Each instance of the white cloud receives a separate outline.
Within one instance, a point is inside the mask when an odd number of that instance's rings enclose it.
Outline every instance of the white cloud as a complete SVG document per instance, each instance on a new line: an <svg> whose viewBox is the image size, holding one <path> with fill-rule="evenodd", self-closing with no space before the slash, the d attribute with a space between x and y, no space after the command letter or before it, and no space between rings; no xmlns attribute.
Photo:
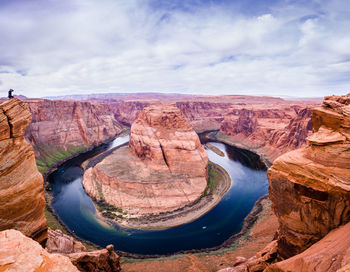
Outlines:
<svg viewBox="0 0 350 272"><path fill-rule="evenodd" d="M25 1L0 8L0 78L4 94L7 89L12 88L25 95L42 96L72 93L111 92L147 92L151 91L220 94L244 93L249 94L316 96L348 92L350 80L345 77L350 71L350 38L346 34L350 26L349 9L343 7L341 1L328 1L327 5L315 0L310 7L294 5L285 1L270 8L270 12L252 15L239 13L231 5L203 5L193 10L153 8L144 1L113 1L109 0L95 1L46 1L44 6L34 6Z"/></svg>

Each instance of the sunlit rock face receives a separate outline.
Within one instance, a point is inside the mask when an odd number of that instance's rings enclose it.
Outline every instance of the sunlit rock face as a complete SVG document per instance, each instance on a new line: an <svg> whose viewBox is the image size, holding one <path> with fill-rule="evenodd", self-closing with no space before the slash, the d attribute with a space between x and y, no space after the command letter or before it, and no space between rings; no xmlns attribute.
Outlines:
<svg viewBox="0 0 350 272"><path fill-rule="evenodd" d="M74 155L105 142L111 140L122 131L122 125L116 120L114 116L105 105L99 103L75 101L56 101L40 99L30 99L26 101L32 114L33 119L27 130L25 135L27 140L33 145L40 168L42 166L44 172L56 162L61 161L70 155Z"/></svg>
<svg viewBox="0 0 350 272"><path fill-rule="evenodd" d="M287 110L281 106L281 109L232 109L225 117L224 121L221 123L220 132L244 144L249 147L252 147L254 151L264 155L272 162L279 156L289 151L305 146L306 142L305 138L312 132L311 117L311 108L295 108L295 112L291 108Z"/></svg>
<svg viewBox="0 0 350 272"><path fill-rule="evenodd" d="M20 231L24 234L43 244L47 238L47 230L45 214L45 204L43 188L43 179L41 175L37 170L33 148L27 142L24 137L25 130L31 121L31 114L27 105L18 99L14 98L0 104L0 230L3 230L12 228Z"/></svg>
<svg viewBox="0 0 350 272"><path fill-rule="evenodd" d="M348 223L332 231L319 241L303 252L288 259L274 264L263 271L270 272L285 272L314 271L332 271L343 272L350 271L350 238L349 234L350 230L350 223Z"/></svg>
<svg viewBox="0 0 350 272"><path fill-rule="evenodd" d="M182 113L177 107L169 106L150 106L141 111L137 120L132 124L129 145L130 150L136 154L139 158L147 160L160 167L167 167L173 174L184 174L192 176L205 177L207 176L208 157L204 148L201 144L198 136L185 118Z"/></svg>
<svg viewBox="0 0 350 272"><path fill-rule="evenodd" d="M153 106L147 107L140 112L137 119L133 124L131 128L129 147L119 148L94 167L87 170L84 175L84 187L88 194L99 200L103 199L113 205L137 214L153 214L175 210L196 201L203 193L207 185L208 169L208 157L195 132L180 110L172 106L167 105L163 106Z"/></svg>
<svg viewBox="0 0 350 272"><path fill-rule="evenodd" d="M0 271L40 271L63 272L78 272L79 270L73 265L68 257L57 254L50 254L35 241L25 236L21 232L11 229L0 232Z"/></svg>
<svg viewBox="0 0 350 272"><path fill-rule="evenodd" d="M276 159L273 165L268 171L268 176L270 184L270 197L273 202L274 210L279 219L280 225L278 233L278 251L281 257L286 258L290 257L301 252L322 238L331 230L350 221L350 95L325 97L322 107L315 108L312 114L313 134L307 138L308 143L307 147L287 153Z"/></svg>

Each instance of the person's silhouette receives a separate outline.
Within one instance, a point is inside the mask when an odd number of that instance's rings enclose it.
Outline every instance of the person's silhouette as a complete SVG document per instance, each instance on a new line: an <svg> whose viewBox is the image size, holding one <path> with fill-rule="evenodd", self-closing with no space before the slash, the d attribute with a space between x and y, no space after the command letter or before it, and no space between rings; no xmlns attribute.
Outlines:
<svg viewBox="0 0 350 272"><path fill-rule="evenodd" d="M15 90L11 89L8 91L8 97L9 99L14 98L14 95L13 97L12 92Z"/></svg>

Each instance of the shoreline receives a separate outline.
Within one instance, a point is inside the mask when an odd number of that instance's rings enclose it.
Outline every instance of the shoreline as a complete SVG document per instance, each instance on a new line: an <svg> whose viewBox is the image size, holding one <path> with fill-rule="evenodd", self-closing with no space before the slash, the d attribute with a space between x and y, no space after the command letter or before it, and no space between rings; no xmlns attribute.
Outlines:
<svg viewBox="0 0 350 272"><path fill-rule="evenodd" d="M219 204L222 198L231 186L231 179L225 169L218 165L212 162L209 162L210 167L220 173L221 177L216 188L207 195L203 195L195 202L173 211L154 215L150 215L139 217L134 219L120 220L116 221L103 215L99 208L97 201L90 196L95 206L97 215L103 219L111 221L124 228L127 228L141 230L161 230L187 224L196 220L212 210L217 204Z"/></svg>

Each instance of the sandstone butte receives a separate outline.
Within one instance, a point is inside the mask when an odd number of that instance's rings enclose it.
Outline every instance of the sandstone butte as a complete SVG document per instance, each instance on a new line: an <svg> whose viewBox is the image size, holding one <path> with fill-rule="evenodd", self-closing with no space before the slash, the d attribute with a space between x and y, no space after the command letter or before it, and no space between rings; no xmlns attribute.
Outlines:
<svg viewBox="0 0 350 272"><path fill-rule="evenodd" d="M208 171L208 157L197 135L180 110L176 107L168 105L146 107L140 112L136 121L132 124L130 136L129 147L123 147L116 150L95 166L85 171L83 182L86 193L99 200L103 200L132 214L154 214L172 211L194 202L202 195L207 185Z"/></svg>
<svg viewBox="0 0 350 272"><path fill-rule="evenodd" d="M333 96L325 97L322 106L314 109L312 115L312 122L314 133L307 138L307 147L287 153L276 159L273 165L268 171L268 177L270 184L269 194L273 204L273 209L279 220L277 252L281 258L286 259L302 252L320 240L331 231L350 221L350 98L350 94L343 96ZM331 237L337 237L339 246L344 242L349 249L350 244L348 239L343 239L339 234ZM336 262L329 262L330 267L335 267ZM327 253L333 254L331 250ZM335 254L333 258L338 258Z"/></svg>
<svg viewBox="0 0 350 272"><path fill-rule="evenodd" d="M43 186L43 179L41 175L37 170L33 148L27 142L24 137L25 130L31 121L31 115L27 105L18 99L15 98L0 104L0 230L13 228L32 238L40 243L44 244L47 238L47 230L45 214L45 204Z"/></svg>

